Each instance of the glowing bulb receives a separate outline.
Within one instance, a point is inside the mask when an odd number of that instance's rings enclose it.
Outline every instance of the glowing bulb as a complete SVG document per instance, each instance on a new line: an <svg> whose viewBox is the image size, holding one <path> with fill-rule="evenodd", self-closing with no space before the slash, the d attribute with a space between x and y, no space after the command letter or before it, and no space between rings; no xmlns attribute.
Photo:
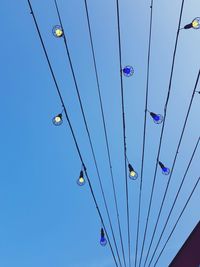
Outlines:
<svg viewBox="0 0 200 267"><path fill-rule="evenodd" d="M195 18L192 22L192 27L195 29L199 29L200 27L200 18L198 17L199 18Z"/></svg>
<svg viewBox="0 0 200 267"><path fill-rule="evenodd" d="M54 36L58 38L62 37L63 35L63 30L61 26L57 25L55 26L54 26L52 31Z"/></svg>
<svg viewBox="0 0 200 267"><path fill-rule="evenodd" d="M132 66L125 66L122 71L123 71L124 76L129 77L133 75L134 74L134 70Z"/></svg>
<svg viewBox="0 0 200 267"><path fill-rule="evenodd" d="M156 124L159 124L163 122L163 116L159 114L156 114L152 112L150 112L150 114Z"/></svg>
<svg viewBox="0 0 200 267"><path fill-rule="evenodd" d="M78 185L83 186L85 183L84 174L83 176L83 171L81 171L78 179L77 182Z"/></svg>
<svg viewBox="0 0 200 267"><path fill-rule="evenodd" d="M133 180L136 180L138 178L138 174L137 173L133 168L131 164L128 164L129 172L129 178Z"/></svg>
<svg viewBox="0 0 200 267"><path fill-rule="evenodd" d="M101 228L101 234L100 243L102 246L106 246L107 242L106 237L105 239L105 234L103 228Z"/></svg>
<svg viewBox="0 0 200 267"><path fill-rule="evenodd" d="M163 163L159 161L159 164L162 170L162 172L164 175L168 175L170 173L170 169L166 167L165 167Z"/></svg>
<svg viewBox="0 0 200 267"><path fill-rule="evenodd" d="M57 126L61 125L63 121L62 118L62 114L59 114L52 119L54 125Z"/></svg>
<svg viewBox="0 0 200 267"><path fill-rule="evenodd" d="M191 28L195 29L199 29L200 27L200 17L196 17L192 22L184 26L184 29L191 29Z"/></svg>

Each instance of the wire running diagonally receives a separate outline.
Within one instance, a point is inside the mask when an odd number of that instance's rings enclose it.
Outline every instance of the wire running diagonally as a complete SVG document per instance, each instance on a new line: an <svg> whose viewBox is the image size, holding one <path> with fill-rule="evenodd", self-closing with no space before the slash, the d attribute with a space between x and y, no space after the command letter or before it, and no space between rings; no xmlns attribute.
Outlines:
<svg viewBox="0 0 200 267"><path fill-rule="evenodd" d="M84 168L84 171L86 175L88 182L91 194L97 210L99 216L102 224L104 228L108 241L111 251L116 267L118 267L118 265L112 246L108 233L108 231L106 229L102 214L101 213L95 196L90 179L87 172L86 166L85 166L81 152L76 138L75 135L71 122L69 118L65 104L60 90L52 67L49 59L48 55L40 30L35 16L33 10L30 0L27 0L31 12L30 12L33 18L36 28L41 44L42 47L47 61L49 69L53 79L57 92L63 108L69 127L75 144L75 146L81 162Z"/></svg>
<svg viewBox="0 0 200 267"><path fill-rule="evenodd" d="M121 42L120 23L119 5L119 1L117 0L116 0L117 14L117 21L118 41L119 57L120 73L120 77L121 93L122 113L123 129L124 157L125 176L126 196L126 206L127 216L128 244L128 253L129 263L129 267L131 266L130 239L130 224L129 205L129 198L128 189L127 164L126 159L127 153L126 134L125 116L124 97L123 79L122 74L122 53Z"/></svg>
<svg viewBox="0 0 200 267"><path fill-rule="evenodd" d="M186 116L181 134L178 145L176 151L172 166L171 171L167 184L162 201L161 205L156 222L153 232L153 234L150 243L148 251L144 265L144 267L146 263L148 258L153 241L157 228L162 211L163 206L165 201L168 190L171 180L174 169L179 152L179 151L182 141L185 131L192 105L196 91L196 90L198 83L200 75L200 70L199 70L195 84L192 95L189 105L189 107Z"/></svg>
<svg viewBox="0 0 200 267"><path fill-rule="evenodd" d="M168 238L167 239L167 240L160 253L159 254L158 259L157 257L156 261L153 266L154 267L156 266L166 247L169 241L177 226L180 220L181 219L184 212L186 208L190 201L190 200L194 193L200 180L200 177L199 177L190 195L189 194L189 198L187 200L185 205L184 206L184 207L181 212L172 230Z"/></svg>
<svg viewBox="0 0 200 267"><path fill-rule="evenodd" d="M91 26L88 8L87 0L84 0L86 13L88 27L90 40L91 47L93 60L95 73L97 85L99 99L101 112L103 124L105 138L106 142L106 146L109 164L112 184L114 196L115 206L117 217L118 227L120 238L120 239L122 250L124 265L125 267L126 265L124 249L122 234L120 221L118 205L116 191L114 179L114 174L113 176L111 157L109 144L107 130L106 124L104 111L102 98L101 93L99 78L97 67L95 52L93 41Z"/></svg>
<svg viewBox="0 0 200 267"><path fill-rule="evenodd" d="M149 82L149 76L150 66L151 46L152 27L153 15L153 0L151 0L151 4L150 9L151 7L150 18L150 27L149 31L148 50L147 69L146 83L146 87L145 106L144 124L143 135L143 140L142 155L141 168L141 172L139 198L139 204L138 211L137 226L136 243L135 262L135 267L137 266L138 248L140 226L141 206L142 196L143 178L144 162L145 150L146 138L147 110L148 102Z"/></svg>
<svg viewBox="0 0 200 267"><path fill-rule="evenodd" d="M191 157L188 165L182 180L181 183L181 184L178 190L173 203L168 216L163 228L162 232L157 243L151 258L149 263L148 266L149 267L150 267L151 264L153 260L155 254L161 241L162 237L164 233L170 218L173 210L175 206L177 200L180 193L186 177L192 162L196 152L198 145L199 145L200 137L199 137L194 149L194 150Z"/></svg>
<svg viewBox="0 0 200 267"><path fill-rule="evenodd" d="M59 20L60 25L62 28L64 32L63 38L66 51L70 66L77 94L78 100L80 105L81 111L85 126L89 141L96 170L102 194L105 207L109 222L115 247L120 265L121 267L121 262L119 253L115 236L112 224L111 218L108 207L107 201L105 195L101 178L97 162L93 144L86 118L82 102L76 77L70 54L69 49L67 42L65 33L64 28L61 17L57 2L58 1L54 0L55 5L57 13Z"/></svg>
<svg viewBox="0 0 200 267"><path fill-rule="evenodd" d="M148 225L150 214L154 192L155 187L156 177L158 167L158 163L161 149L161 147L163 136L165 125L168 104L171 91L172 80L174 69L176 54L178 42L179 35L181 22L182 18L183 9L184 5L184 0L182 0L181 8L180 13L178 27L176 37L175 45L173 55L171 71L170 76L168 91L166 101L164 108L164 118L162 126L160 139L159 144L158 152L156 162L155 170L154 175L153 182L150 199L150 203L149 204L147 217L144 234L142 245L142 249L140 257L139 266L140 267L141 266L142 256L143 258L144 247L146 239Z"/></svg>

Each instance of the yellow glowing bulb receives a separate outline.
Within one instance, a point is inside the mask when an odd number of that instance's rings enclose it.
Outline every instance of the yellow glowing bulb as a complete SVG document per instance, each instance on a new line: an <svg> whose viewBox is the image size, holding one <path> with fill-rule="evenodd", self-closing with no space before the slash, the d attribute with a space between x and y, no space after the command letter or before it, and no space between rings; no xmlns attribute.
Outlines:
<svg viewBox="0 0 200 267"><path fill-rule="evenodd" d="M133 177L137 174L136 173L135 171L131 171L130 174L131 177Z"/></svg>
<svg viewBox="0 0 200 267"><path fill-rule="evenodd" d="M199 26L199 21L198 20L194 20L192 23L193 28L198 28Z"/></svg>
<svg viewBox="0 0 200 267"><path fill-rule="evenodd" d="M82 177L80 177L79 180L80 183L84 183L84 178Z"/></svg>
<svg viewBox="0 0 200 267"><path fill-rule="evenodd" d="M62 120L61 119L58 115L56 118L55 116L55 122L58 123Z"/></svg>
<svg viewBox="0 0 200 267"><path fill-rule="evenodd" d="M61 37L63 35L63 31L60 29L56 29L55 33L57 37Z"/></svg>

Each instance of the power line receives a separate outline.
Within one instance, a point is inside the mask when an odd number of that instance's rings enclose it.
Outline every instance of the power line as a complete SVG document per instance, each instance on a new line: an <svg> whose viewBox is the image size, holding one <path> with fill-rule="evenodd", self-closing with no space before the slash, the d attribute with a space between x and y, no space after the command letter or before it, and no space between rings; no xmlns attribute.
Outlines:
<svg viewBox="0 0 200 267"><path fill-rule="evenodd" d="M147 112L148 99L149 83L149 75L150 65L151 47L151 41L152 29L153 11L153 0L151 0L151 4L150 6L151 10L150 15L150 25L149 34L148 49L147 68L146 86L145 109L144 121L143 138L142 156L141 171L140 189L139 196L139 200L138 215L137 226L136 243L135 262L135 267L137 266L138 248L139 235L140 227L141 206L142 193L143 179L144 160L145 150L146 134L146 130Z"/></svg>
<svg viewBox="0 0 200 267"><path fill-rule="evenodd" d="M200 177L199 177L189 197L187 200L187 201L181 213L178 218L178 219L175 224L165 244L158 257L153 267L154 267L158 264L157 263L159 260L163 252L171 237L178 224L178 223L180 220L190 200L200 180Z"/></svg>
<svg viewBox="0 0 200 267"><path fill-rule="evenodd" d="M120 24L119 6L119 2L120 1L116 0L117 12L117 23L118 37L119 55L120 74L121 92L122 113L123 129L123 136L124 154L125 173L126 197L126 202L127 218L128 236L128 249L129 263L129 267L131 266L130 249L130 225L129 206L128 185L127 169L126 158L127 153L126 136L125 117L124 98L123 80L122 75L122 55L121 51L122 51L121 47L121 43Z"/></svg>
<svg viewBox="0 0 200 267"><path fill-rule="evenodd" d="M164 130L166 117L168 104L169 99L171 90L172 80L175 62L176 53L178 41L179 34L182 16L183 8L184 4L184 0L182 0L182 2L179 20L178 28L176 38L174 51L173 55L171 71L169 83L168 92L166 101L164 109L164 118L162 127L161 132L160 140L159 144L158 153L156 161L155 171L154 176L152 188L151 192L150 201L149 205L147 218L145 228L143 241L142 245L142 249L139 263L139 267L141 266L141 263L144 250L144 246L145 244L147 231L149 219L151 208L154 191L156 178L157 171L159 158L160 154L161 146Z"/></svg>
<svg viewBox="0 0 200 267"><path fill-rule="evenodd" d="M95 166L97 173L98 178L102 194L106 211L108 217L109 223L111 229L112 235L118 258L121 267L121 262L117 245L116 241L112 224L105 195L103 187L99 170L96 158L92 141L88 126L81 98L77 82L76 77L69 50L67 42L65 33L64 32L63 38L67 55L69 61L70 67L72 74L79 102L85 126L89 141ZM55 5L59 20L60 26L62 27L63 31L64 29L61 17L59 10L58 5L56 0L54 0Z"/></svg>
<svg viewBox="0 0 200 267"><path fill-rule="evenodd" d="M118 266L110 240L108 233L105 226L104 221L97 202L93 189L91 184L90 179L88 175L86 167L84 163L80 149L76 139L74 131L70 120L68 115L67 110L62 97L61 92L58 85L54 72L49 59L48 54L43 41L39 27L31 5L30 0L27 0L29 5L30 9L37 31L43 50L45 54L46 59L51 73L55 86L65 114L67 121L69 125L70 129L75 145L81 162L84 168L85 173L87 178L91 194L97 210L99 216L102 224L106 233L113 258L115 262L115 265L118 267Z"/></svg>
<svg viewBox="0 0 200 267"><path fill-rule="evenodd" d="M191 109L195 94L199 79L200 75L200 69L198 73L198 74L194 88L190 102L189 106L185 120L181 134L181 135L177 148L174 160L172 166L170 175L168 181L167 185L163 198L159 212L157 220L154 228L152 237L150 243L150 244L146 258L144 265L144 267L146 263L148 258L149 254L153 241L157 228L162 211L162 210L166 197L170 183L174 168L176 162L180 147L183 137L186 127L188 119Z"/></svg>
<svg viewBox="0 0 200 267"><path fill-rule="evenodd" d="M94 47L92 34L90 22L89 13L88 9L87 0L84 0L86 12L87 21L89 32L90 41L92 53L93 60L95 73L97 83L98 95L100 103L101 112L103 123L104 133L106 142L106 146L109 164L112 184L114 195L115 206L117 217L118 226L120 237L121 244L123 257L124 265L126 266L124 249L122 235L121 226L119 216L119 212L117 200L115 185L114 181L114 177L113 173L112 168L111 158L109 145L107 131L105 118L103 104L102 99L100 86L98 73L97 68L95 52Z"/></svg>
<svg viewBox="0 0 200 267"><path fill-rule="evenodd" d="M168 216L163 229L156 246L153 253L150 261L148 267L150 267L150 265L152 261L157 250L163 235L166 228L171 215L174 208L179 195L183 185L189 169L192 162L198 146L199 145L200 137L199 137L196 145L191 157L188 165L184 175L180 186L177 192L175 199L171 208Z"/></svg>

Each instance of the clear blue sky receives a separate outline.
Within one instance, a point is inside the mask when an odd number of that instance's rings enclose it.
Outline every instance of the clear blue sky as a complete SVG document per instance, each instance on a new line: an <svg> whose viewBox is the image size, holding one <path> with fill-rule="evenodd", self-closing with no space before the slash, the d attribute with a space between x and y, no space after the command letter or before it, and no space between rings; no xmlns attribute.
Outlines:
<svg viewBox="0 0 200 267"><path fill-rule="evenodd" d="M51 120L53 116L62 110L26 0L22 1L1 0L0 5L1 28L0 71L1 146L0 193L0 267L115 267L108 246L104 248L99 245L99 233L101 225L87 185L81 188L76 185L81 166L66 120L61 127L54 127ZM125 249L127 254L127 236L121 110L116 10L115 1L88 1L88 5L104 106L119 205ZM134 65L135 75L124 80L128 157L140 174L146 71L150 7L150 1L120 0L122 43L122 60L124 65ZM103 130L87 26L85 9L83 0L70 1L58 0L59 5L85 111L92 137L106 195L118 243L117 225ZM31 0L33 7L74 128L102 212L108 225L92 157L78 102L72 77L62 40L53 37L51 31L58 21L53 1ZM181 31L179 41L169 106L160 159L170 167L172 163L199 68L200 56L199 50L200 30ZM154 1L152 44L152 54L150 66L149 109L162 114L166 98L181 1ZM200 96L196 94L174 172L159 230L166 218L166 214L182 178L200 132L199 115L199 106ZM200 218L199 205L200 187L198 187L177 229L167 247L159 263L159 267L167 267L185 240ZM145 157L144 184L141 228L143 232L156 158L161 126L156 126L148 116L147 129L147 141ZM166 238L179 214L199 175L200 150L198 149L166 233ZM129 181L129 189L131 217L131 251L134 258L135 248L139 185L140 178L136 181ZM158 171L153 207L150 219L149 234L154 224L160 201L168 179ZM182 23L182 27L195 17L200 16L200 4L198 0L185 0ZM140 247L142 239L140 234Z"/></svg>

